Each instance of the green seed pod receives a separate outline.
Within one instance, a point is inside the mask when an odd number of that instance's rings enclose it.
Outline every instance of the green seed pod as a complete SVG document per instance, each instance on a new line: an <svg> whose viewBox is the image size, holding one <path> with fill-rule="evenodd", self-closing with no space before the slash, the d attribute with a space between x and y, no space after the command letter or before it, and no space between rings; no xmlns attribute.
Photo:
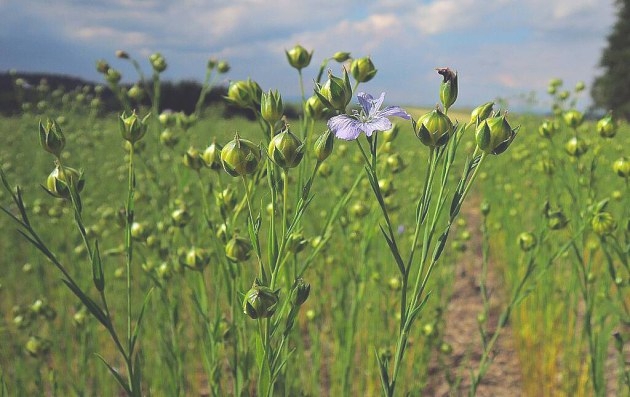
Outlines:
<svg viewBox="0 0 630 397"><path fill-rule="evenodd" d="M333 59L338 62L341 63L345 62L350 59L350 52L337 52L333 54L332 59Z"/></svg>
<svg viewBox="0 0 630 397"><path fill-rule="evenodd" d="M603 211L598 213L592 218L591 222L591 226L594 232L599 236L603 236L611 234L616 230L617 224L614 219L610 212Z"/></svg>
<svg viewBox="0 0 630 397"><path fill-rule="evenodd" d="M284 169L294 168L299 164L303 157L305 152L305 146L286 126L283 131L274 136L271 140L268 147L268 154L271 160L275 162L280 167Z"/></svg>
<svg viewBox="0 0 630 397"><path fill-rule="evenodd" d="M305 113L309 118L313 119L317 119L322 118L325 113L326 105L322 101L317 95L313 95L307 99L304 105L304 109Z"/></svg>
<svg viewBox="0 0 630 397"><path fill-rule="evenodd" d="M308 298L310 293L310 284L304 282L302 278L299 278L295 281L293 289L291 293L291 303L294 307L298 307L304 304Z"/></svg>
<svg viewBox="0 0 630 397"><path fill-rule="evenodd" d="M37 358L45 356L50 350L52 343L48 340L35 336L30 336L25 346L27 353L33 357Z"/></svg>
<svg viewBox="0 0 630 397"><path fill-rule="evenodd" d="M238 198L235 190L231 186L227 186L223 191L215 193L215 200L218 207L223 208L228 212L233 211L238 203Z"/></svg>
<svg viewBox="0 0 630 397"><path fill-rule="evenodd" d="M162 72L167 68L167 64L165 58L159 53L155 53L149 56L149 60L151 64L154 71L158 73Z"/></svg>
<svg viewBox="0 0 630 397"><path fill-rule="evenodd" d="M192 247L192 248L180 256L180 264L193 270L201 271L209 264L210 260L210 253L206 250L200 248Z"/></svg>
<svg viewBox="0 0 630 397"><path fill-rule="evenodd" d="M491 207L490 203L488 201L484 200L481 204L481 211L482 215L486 216L490 213Z"/></svg>
<svg viewBox="0 0 630 397"><path fill-rule="evenodd" d="M567 100L570 96L570 92L566 90L562 91L558 94L558 100L559 98L562 102L563 101Z"/></svg>
<svg viewBox="0 0 630 397"><path fill-rule="evenodd" d="M578 127L582 124L583 120L583 114L580 112L576 110L569 110L562 115L565 122L569 127L574 129Z"/></svg>
<svg viewBox="0 0 630 397"><path fill-rule="evenodd" d="M402 285L402 283L399 277L393 276L395 277L391 277L388 281L388 287L393 291L398 291L401 289Z"/></svg>
<svg viewBox="0 0 630 397"><path fill-rule="evenodd" d="M233 177L253 174L256 170L260 161L261 155L261 151L259 147L249 140L240 139L237 132L234 139L225 145L221 152L221 160L224 170Z"/></svg>
<svg viewBox="0 0 630 397"><path fill-rule="evenodd" d="M308 240L306 240L301 232L298 233L294 232L289 237L287 241L287 250L292 253L296 254L304 250L308 244Z"/></svg>
<svg viewBox="0 0 630 397"><path fill-rule="evenodd" d="M555 120L551 121L552 120L545 120L539 127L538 131L541 136L546 138L551 139L553 135L557 132L559 128L558 124Z"/></svg>
<svg viewBox="0 0 630 397"><path fill-rule="evenodd" d="M115 56L120 59L128 59L130 58L129 54L125 51L121 50L117 50L116 52L115 50Z"/></svg>
<svg viewBox="0 0 630 397"><path fill-rule="evenodd" d="M314 152L315 156L319 162L323 162L325 160L329 157L333 150L334 144L334 137L330 130L327 130L318 137L314 145Z"/></svg>
<svg viewBox="0 0 630 397"><path fill-rule="evenodd" d="M172 148L179 142L179 138L178 135L173 132L170 128L165 128L160 135L160 142L166 146L170 148Z"/></svg>
<svg viewBox="0 0 630 397"><path fill-rule="evenodd" d="M582 81L578 81L575 86L574 91L577 93L583 91L586 87L584 82Z"/></svg>
<svg viewBox="0 0 630 397"><path fill-rule="evenodd" d="M190 147L184 155L182 161L183 165L195 171L199 171L205 164L204 160L202 159L201 154L196 148Z"/></svg>
<svg viewBox="0 0 630 397"><path fill-rule="evenodd" d="M274 314L279 300L278 291L274 291L267 287L259 285L258 280L255 280L250 290L245 295L243 302L243 310L246 315L253 319L268 318Z"/></svg>
<svg viewBox="0 0 630 397"><path fill-rule="evenodd" d="M306 67L310 64L313 53L313 50L309 53L305 48L300 45L296 45L296 46L289 50L285 50L286 57L290 65L294 68L300 70Z"/></svg>
<svg viewBox="0 0 630 397"><path fill-rule="evenodd" d="M137 222L133 222L131 226L131 236L134 240L139 241L146 241L146 239L150 233L150 228L144 223Z"/></svg>
<svg viewBox="0 0 630 397"><path fill-rule="evenodd" d="M497 155L503 153L510 145L514 139L517 131L519 127L512 129L507 120L505 114L502 116L489 117L479 124L477 128L475 138L479 149L488 154L492 154Z"/></svg>
<svg viewBox="0 0 630 397"><path fill-rule="evenodd" d="M277 122L281 120L284 114L284 110L282 98L277 90L274 91L270 90L266 93L263 93L261 97L260 106L260 110L262 118L268 122L273 126Z"/></svg>
<svg viewBox="0 0 630 397"><path fill-rule="evenodd" d="M394 153L394 154L388 156L386 160L386 164L389 170L394 174L398 173L404 169L406 165L405 164L402 157L398 153Z"/></svg>
<svg viewBox="0 0 630 397"><path fill-rule="evenodd" d="M531 233L527 232L522 232L524 233L520 233L517 239L519 246L522 250L526 252L529 251L535 247L537 243L537 240L535 236Z"/></svg>
<svg viewBox="0 0 630 397"><path fill-rule="evenodd" d="M105 74L105 78L107 82L114 85L119 83L122 77L120 72L112 68L109 68Z"/></svg>
<svg viewBox="0 0 630 397"><path fill-rule="evenodd" d="M47 179L46 189L48 193L55 197L59 198L70 199L71 197L69 186L71 182L74 186L77 193L81 192L84 186L83 171L77 171L76 169L68 167L63 167L63 170L58 164L50 174Z"/></svg>
<svg viewBox="0 0 630 397"><path fill-rule="evenodd" d="M611 113L608 113L607 115L598 121L596 125L596 129L599 135L604 138L612 138L616 135L618 127L617 123L613 118Z"/></svg>
<svg viewBox="0 0 630 397"><path fill-rule="evenodd" d="M615 161L612 166L615 173L621 177L625 178L629 178L630 176L630 159L629 159L625 157L621 157L621 158Z"/></svg>
<svg viewBox="0 0 630 397"><path fill-rule="evenodd" d="M352 89L348 74L344 67L343 77L336 77L329 71L328 79L324 85L316 84L315 93L324 104L328 108L344 112L352 97Z"/></svg>
<svg viewBox="0 0 630 397"><path fill-rule="evenodd" d="M394 122L392 124L392 128L389 128L391 129L380 132L379 136L384 140L382 141L386 143L393 142L398 135L400 130L400 125Z"/></svg>
<svg viewBox="0 0 630 397"><path fill-rule="evenodd" d="M216 139L213 139L213 141L204 151L201 155L201 159L202 159L205 166L213 170L217 171L222 168L221 161L220 157L221 155L222 146L220 144L216 143Z"/></svg>
<svg viewBox="0 0 630 397"><path fill-rule="evenodd" d="M261 101L262 91L259 85L255 81L249 80L232 81L229 85L226 99L231 103L241 108L258 109Z"/></svg>
<svg viewBox="0 0 630 397"><path fill-rule="evenodd" d="M445 109L449 109L455 102L457 98L458 94L458 82L457 73L448 68L437 68L437 73L443 76L443 80L440 86L440 99L442 104Z"/></svg>
<svg viewBox="0 0 630 397"><path fill-rule="evenodd" d="M476 108L471 112L471 116L470 123L477 125L481 122L491 116L493 110L494 102L488 102L481 105Z"/></svg>
<svg viewBox="0 0 630 397"><path fill-rule="evenodd" d="M318 175L324 178L325 178L329 177L332 173L333 170L329 163L322 163L318 169L317 172Z"/></svg>
<svg viewBox="0 0 630 397"><path fill-rule="evenodd" d="M171 218L173 225L179 228L185 227L191 220L192 216L185 206L181 208L178 208L171 212Z"/></svg>
<svg viewBox="0 0 630 397"><path fill-rule="evenodd" d="M145 93L142 87L138 84L134 84L127 92L127 96L131 99L136 102L138 102L142 101L145 96Z"/></svg>
<svg viewBox="0 0 630 397"><path fill-rule="evenodd" d="M565 150L570 156L575 157L579 157L588 151L588 146L585 141L576 137L572 137L565 145Z"/></svg>
<svg viewBox="0 0 630 397"><path fill-rule="evenodd" d="M566 217L563 212L559 211L554 211L547 214L548 227L552 230L560 230L565 228L568 223L568 219Z"/></svg>
<svg viewBox="0 0 630 397"><path fill-rule="evenodd" d="M45 126L40 121L39 126L39 139L41 147L46 151L57 157L59 157L66 144L65 137L57 121L48 119Z"/></svg>
<svg viewBox="0 0 630 397"><path fill-rule="evenodd" d="M391 195L395 192L395 188L394 183L392 178L388 178L386 179L381 179L378 181L378 185L382 195L386 197Z"/></svg>
<svg viewBox="0 0 630 397"><path fill-rule="evenodd" d="M454 126L449 117L442 112L437 106L436 109L420 117L417 121L413 123L415 133L418 138L425 145L433 148L442 146L446 144L454 130Z"/></svg>
<svg viewBox="0 0 630 397"><path fill-rule="evenodd" d="M145 135L148 125L147 120L151 114L147 114L143 119L138 118L138 117L134 111L129 117L124 111L119 118L119 129L122 136L125 140L133 144L141 139Z"/></svg>
<svg viewBox="0 0 630 397"><path fill-rule="evenodd" d="M252 243L247 239L239 236L235 236L229 241L228 241L225 247L225 251L227 258L231 261L236 263L246 261L250 257L252 249Z"/></svg>
<svg viewBox="0 0 630 397"><path fill-rule="evenodd" d="M230 68L231 68L228 62L224 60L222 60L218 62L216 68L218 73L223 74L229 72Z"/></svg>
<svg viewBox="0 0 630 397"><path fill-rule="evenodd" d="M373 63L369 57L364 57L362 58L354 59L350 66L350 71L355 80L360 83L364 83L369 81L376 75L377 71Z"/></svg>
<svg viewBox="0 0 630 397"><path fill-rule="evenodd" d="M358 219L360 219L366 216L370 212L370 208L368 205L361 201L359 201L352 205L350 209L350 214L354 217Z"/></svg>
<svg viewBox="0 0 630 397"><path fill-rule="evenodd" d="M96 69L99 73L103 74L107 74L110 68L109 64L108 64L105 60L101 59L96 61ZM19 79L15 81L17 86L22 86L23 84L23 79Z"/></svg>

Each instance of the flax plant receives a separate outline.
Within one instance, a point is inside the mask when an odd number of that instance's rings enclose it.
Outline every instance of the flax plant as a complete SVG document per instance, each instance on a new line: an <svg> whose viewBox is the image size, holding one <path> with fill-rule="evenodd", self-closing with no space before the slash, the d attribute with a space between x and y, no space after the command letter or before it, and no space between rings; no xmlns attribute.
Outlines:
<svg viewBox="0 0 630 397"><path fill-rule="evenodd" d="M489 103L476 109L470 123L455 126L448 116L448 110L456 100L458 91L457 74L449 69L443 68L437 70L444 78L440 88L440 99L444 107L444 113L439 108L413 121L413 128L420 141L429 148L429 152L424 187L416 208L415 228L412 246L405 260L400 249L379 179L377 164L378 132L392 129L392 124L387 117L394 116L411 120L410 115L398 106L380 109L384 99L384 93L377 100L368 94L358 93L361 109L349 115L342 114L331 118L328 123L330 129L338 138L356 141L365 165L364 169L383 217L380 229L400 273L401 282L400 317L395 353L392 358L377 356L383 395L394 396L399 373L408 345L408 341L413 324L420 316L430 294L426 289L427 283L441 256L446 245L450 230L478 173L479 167L488 154L499 154L505 151L515 137L516 131L510 127L504 116L491 115L492 107ZM476 125L477 147L471 158L466 160L462 175L456 184L450 197L449 179L459 144L467 127ZM331 107L341 110L348 104L347 93L349 85L331 76L328 83L320 88L320 95ZM421 248L419 263L413 262L419 241ZM361 138L361 133L365 133L365 144ZM450 207L445 206L450 198Z"/></svg>

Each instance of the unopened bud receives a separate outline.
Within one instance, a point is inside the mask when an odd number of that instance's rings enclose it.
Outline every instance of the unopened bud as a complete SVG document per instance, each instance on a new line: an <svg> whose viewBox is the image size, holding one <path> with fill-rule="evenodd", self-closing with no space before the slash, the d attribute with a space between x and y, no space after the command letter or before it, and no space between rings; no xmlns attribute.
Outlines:
<svg viewBox="0 0 630 397"><path fill-rule="evenodd" d="M507 120L505 115L501 116L490 117L481 122L477 128L475 136L479 149L486 153L497 155L502 153L507 149L514 139L517 131L519 127L512 129Z"/></svg>
<svg viewBox="0 0 630 397"><path fill-rule="evenodd" d="M493 110L494 102L488 102L482 105L481 105L474 109L471 113L471 117L470 122L477 125L481 122L491 116Z"/></svg>
<svg viewBox="0 0 630 397"><path fill-rule="evenodd" d="M282 98L277 90L274 91L270 90L266 93L263 93L261 97L260 106L260 111L262 118L268 122L273 126L277 122L281 120L284 114L284 108Z"/></svg>
<svg viewBox="0 0 630 397"><path fill-rule="evenodd" d="M165 58L159 53L155 53L149 56L149 60L151 64L154 71L158 73L162 72L167 68L167 64Z"/></svg>
<svg viewBox="0 0 630 397"><path fill-rule="evenodd" d="M42 148L57 157L59 157L66 144L65 137L58 123L54 120L48 119L45 127L40 121L39 126L39 140Z"/></svg>
<svg viewBox="0 0 630 397"><path fill-rule="evenodd" d="M317 84L315 91L316 94L325 105L327 107L331 109L338 110L343 112L351 100L352 98L352 88L350 83L348 74L344 67L343 77L336 77L329 72L328 79L324 85Z"/></svg>
<svg viewBox="0 0 630 397"><path fill-rule="evenodd" d="M449 109L453 105L457 98L458 92L458 83L457 72L453 71L448 68L437 68L437 73L443 76L443 80L440 86L440 99L445 109Z"/></svg>
<svg viewBox="0 0 630 397"><path fill-rule="evenodd" d="M296 46L289 50L285 50L286 57L290 65L294 68L300 70L308 66L310 63L313 53L311 50L310 54L305 48L300 45L296 45Z"/></svg>
<svg viewBox="0 0 630 397"><path fill-rule="evenodd" d="M376 75L377 71L373 63L369 57L364 57L362 58L354 59L350 66L350 71L355 80L360 83L364 83L369 81Z"/></svg>
<svg viewBox="0 0 630 397"><path fill-rule="evenodd" d="M323 134L318 137L314 145L314 150L315 156L319 162L322 162L328 158L332 152L334 144L334 135L329 131L331 130L326 130Z"/></svg>

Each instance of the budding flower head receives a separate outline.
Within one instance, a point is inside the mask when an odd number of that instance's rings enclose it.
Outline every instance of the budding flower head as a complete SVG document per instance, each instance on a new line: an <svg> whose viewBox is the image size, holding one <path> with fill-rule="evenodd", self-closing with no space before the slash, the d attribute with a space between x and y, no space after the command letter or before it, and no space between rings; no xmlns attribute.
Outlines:
<svg viewBox="0 0 630 397"><path fill-rule="evenodd" d="M216 143L216 139L214 139L212 143L207 147L201 155L201 159L203 160L205 166L216 171L222 168L221 161L221 157L220 159L222 147L220 144Z"/></svg>
<svg viewBox="0 0 630 397"><path fill-rule="evenodd" d="M66 140L59 124L54 120L48 119L45 126L40 121L39 126L39 138L40 144L44 150L58 157L59 157L65 146Z"/></svg>
<svg viewBox="0 0 630 397"><path fill-rule="evenodd" d="M424 145L434 148L445 145L453 132L454 127L449 117L442 112L438 106L432 111L425 114L418 119L417 122L413 122L414 131L416 135Z"/></svg>
<svg viewBox="0 0 630 397"><path fill-rule="evenodd" d="M71 193L69 187L72 184L76 190L77 194L81 192L84 186L83 172L73 168L67 167L62 167L57 165L53 171L48 175L46 186L46 191L53 196L58 198L71 199Z"/></svg>
<svg viewBox="0 0 630 397"><path fill-rule="evenodd" d="M326 109L326 105L322 101L317 95L313 95L306 100L304 107L305 114L312 119L318 119L323 116Z"/></svg>
<svg viewBox="0 0 630 397"><path fill-rule="evenodd" d="M569 110L562 115L565 122L569 127L574 129L578 127L582 124L583 120L583 114L580 112L576 110Z"/></svg>
<svg viewBox="0 0 630 397"><path fill-rule="evenodd" d="M266 93L263 93L261 97L260 106L260 110L262 118L273 126L276 122L280 121L284 113L283 101L281 96L277 90L274 91L270 90Z"/></svg>
<svg viewBox="0 0 630 397"><path fill-rule="evenodd" d="M271 160L275 162L280 167L284 169L294 168L299 164L303 157L305 152L305 144L301 142L297 136L295 136L286 125L283 130L272 138L268 147L268 154Z"/></svg>
<svg viewBox="0 0 630 397"><path fill-rule="evenodd" d="M471 113L471 117L470 122L477 125L481 122L487 118L491 116L493 110L494 102L488 102L482 105L481 105L474 109Z"/></svg>
<svg viewBox="0 0 630 397"><path fill-rule="evenodd" d="M285 54L290 65L294 68L301 70L309 65L313 54L313 50L309 53L305 48L300 45L296 45L296 46L289 50L285 50Z"/></svg>
<svg viewBox="0 0 630 397"><path fill-rule="evenodd" d="M550 139L555 133L559 128L557 121L553 120L544 120L542 124L540 125L538 130L540 135L546 138Z"/></svg>
<svg viewBox="0 0 630 397"><path fill-rule="evenodd" d="M458 92L458 82L457 73L448 68L437 68L437 73L443 76L443 80L440 86L440 99L445 109L449 109L453 105L457 98Z"/></svg>
<svg viewBox="0 0 630 397"><path fill-rule="evenodd" d="M535 236L531 233L527 232L522 232L524 233L519 234L518 238L517 238L519 246L520 246L521 250L525 251L529 251L535 247L537 243L537 240Z"/></svg>
<svg viewBox="0 0 630 397"><path fill-rule="evenodd" d="M121 50L117 50L115 53L115 56L120 59L129 59L129 54L125 51Z"/></svg>
<svg viewBox="0 0 630 397"><path fill-rule="evenodd" d="M597 122L596 129L599 135L604 138L611 138L615 136L617 132L618 126L616 122L612 117L612 113L608 113L608 114Z"/></svg>
<svg viewBox="0 0 630 397"><path fill-rule="evenodd" d="M162 72L166 69L167 65L165 58L158 52L153 54L149 56L149 60L151 64L154 71L158 73Z"/></svg>
<svg viewBox="0 0 630 397"><path fill-rule="evenodd" d="M319 162L322 162L328 158L332 152L334 144L334 137L330 130L326 130L323 134L318 137L314 145L314 152L316 157Z"/></svg>
<svg viewBox="0 0 630 397"><path fill-rule="evenodd" d="M501 116L490 117L486 119L478 125L475 136L479 149L486 153L497 155L502 153L507 149L514 139L519 128L519 127L512 129L506 118L506 113Z"/></svg>
<svg viewBox="0 0 630 397"><path fill-rule="evenodd" d="M230 69L231 68L228 62L223 60L221 61L219 61L216 67L218 73L223 74L227 73Z"/></svg>
<svg viewBox="0 0 630 397"><path fill-rule="evenodd" d="M618 159L613 163L613 169L615 173L621 177L626 178L630 178L630 159L629 159L625 157L622 157Z"/></svg>
<svg viewBox="0 0 630 397"><path fill-rule="evenodd" d="M241 262L245 261L249 258L251 254L252 246L251 242L247 239L239 236L235 236L228 241L225 247L225 252L226 256L230 261L235 262Z"/></svg>
<svg viewBox="0 0 630 397"><path fill-rule="evenodd" d="M335 77L329 70L328 79L323 85L316 83L315 93L324 104L328 108L341 111L343 112L352 98L352 87L351 87L348 74L344 67L343 73L343 77Z"/></svg>
<svg viewBox="0 0 630 397"><path fill-rule="evenodd" d="M585 141L576 137L572 137L565 145L565 150L570 156L575 157L579 157L588 151L588 146Z"/></svg>
<svg viewBox="0 0 630 397"><path fill-rule="evenodd" d="M185 252L180 253L180 264L193 270L202 271L210 262L210 254L207 250L195 247L193 247Z"/></svg>
<svg viewBox="0 0 630 397"><path fill-rule="evenodd" d="M565 228L569 221L566 217L562 210L552 210L550 205L547 201L544 206L543 213L547 219L547 223L548 227L552 230L559 230Z"/></svg>
<svg viewBox="0 0 630 397"><path fill-rule="evenodd" d="M291 302L293 306L298 307L305 303L310 293L310 284L305 282L302 278L298 278L295 282L291 295Z"/></svg>
<svg viewBox="0 0 630 397"><path fill-rule="evenodd" d="M111 84L116 84L120 81L122 76L121 76L120 72L112 68L108 68L106 72L105 73L105 79Z"/></svg>
<svg viewBox="0 0 630 397"><path fill-rule="evenodd" d="M190 147L184 155L182 162L186 167L196 171L199 171L205 164L201 156L201 154L195 147Z"/></svg>
<svg viewBox="0 0 630 397"><path fill-rule="evenodd" d="M275 312L279 300L278 291L273 291L268 287L260 285L259 281L255 280L250 290L245 295L243 303L243 312L253 319L266 318L271 317Z"/></svg>
<svg viewBox="0 0 630 397"><path fill-rule="evenodd" d="M110 68L109 64L105 61L106 60L101 59L96 62L96 68L99 73L103 74L107 74Z"/></svg>
<svg viewBox="0 0 630 397"><path fill-rule="evenodd" d="M381 135L385 143L392 142L398 136L400 129L400 125L394 122L391 128L387 130L381 132Z"/></svg>
<svg viewBox="0 0 630 397"><path fill-rule="evenodd" d="M249 80L242 80L230 82L226 99L231 103L237 106L244 108L257 109L259 106L261 101L262 91L259 85L255 81Z"/></svg>
<svg viewBox="0 0 630 397"><path fill-rule="evenodd" d="M124 111L123 113L119 118L119 129L123 138L124 139L132 144L140 140L145 134L147 130L147 120L151 114L147 114L143 119L138 118L138 117L134 111L128 117Z"/></svg>
<svg viewBox="0 0 630 397"><path fill-rule="evenodd" d="M235 177L238 176L242 176L254 173L256 170L260 161L261 155L261 151L259 147L249 140L241 139L237 133L234 139L225 145L221 152L221 160L223 167L228 174Z"/></svg>
<svg viewBox="0 0 630 397"><path fill-rule="evenodd" d="M617 225L611 213L609 212L603 211L598 213L592 218L591 222L591 226L593 230L597 235L602 236L608 235L613 233L616 229Z"/></svg>
<svg viewBox="0 0 630 397"><path fill-rule="evenodd" d="M354 59L350 66L350 70L352 75L357 82L362 83L370 81L376 74L377 70L369 57L364 57L362 58Z"/></svg>
<svg viewBox="0 0 630 397"><path fill-rule="evenodd" d="M337 53L333 54L332 59L333 59L338 62L341 63L345 62L350 59L350 52L335 52Z"/></svg>

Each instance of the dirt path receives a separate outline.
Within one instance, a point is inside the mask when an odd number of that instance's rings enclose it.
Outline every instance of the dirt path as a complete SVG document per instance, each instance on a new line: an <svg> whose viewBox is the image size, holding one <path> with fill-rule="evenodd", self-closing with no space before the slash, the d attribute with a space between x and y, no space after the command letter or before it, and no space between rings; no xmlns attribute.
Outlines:
<svg viewBox="0 0 630 397"><path fill-rule="evenodd" d="M446 327L444 341L450 344L453 350L447 363L453 375L461 376L461 382L457 390L450 390L444 372L435 367L430 371L434 373L423 395L430 396L454 396L467 395L470 383L470 369L477 370L481 356L480 339L478 328L477 317L483 308L480 289L480 279L482 262L481 217L479 213L479 203L471 202L462 210L473 236L468 243L468 250L456 266L455 282L452 296L445 317ZM508 325L503 331L493 351L494 359L479 388L476 395L482 397L499 397L506 396L513 397L522 395L522 382L518 357L513 345L512 328ZM489 332L493 331L502 309L502 296L501 280L491 261L488 267L487 286L490 296Z"/></svg>

